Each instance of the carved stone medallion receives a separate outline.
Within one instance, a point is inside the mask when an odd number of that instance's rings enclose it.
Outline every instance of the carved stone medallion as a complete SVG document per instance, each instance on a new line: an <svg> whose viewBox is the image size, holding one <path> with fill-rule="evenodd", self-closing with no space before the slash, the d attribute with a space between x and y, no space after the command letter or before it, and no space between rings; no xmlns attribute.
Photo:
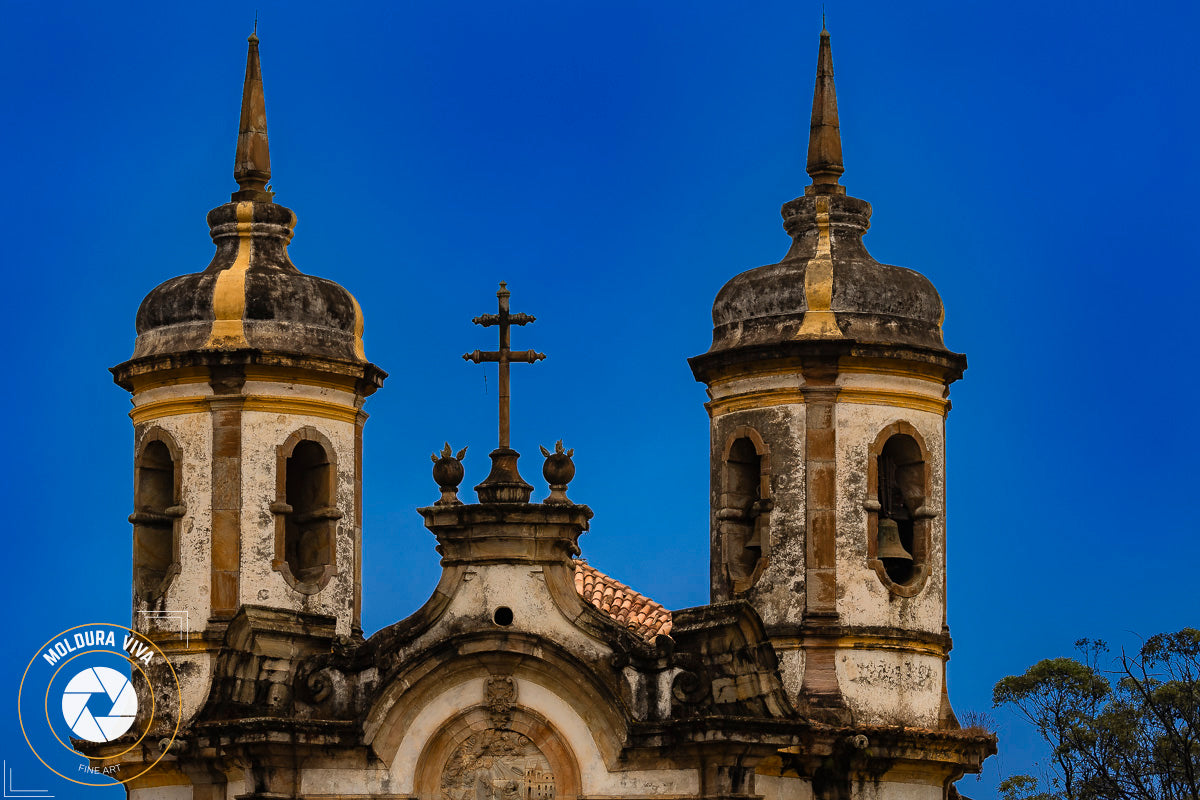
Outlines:
<svg viewBox="0 0 1200 800"><path fill-rule="evenodd" d="M442 800L552 800L555 796L555 780L547 759L528 737L510 730L490 729L472 735L454 750L443 769L440 783Z"/></svg>
<svg viewBox="0 0 1200 800"><path fill-rule="evenodd" d="M497 728L504 728L512 718L512 709L516 701L517 690L515 680L509 675L492 675L486 679L484 690L484 703L488 707L493 726Z"/></svg>

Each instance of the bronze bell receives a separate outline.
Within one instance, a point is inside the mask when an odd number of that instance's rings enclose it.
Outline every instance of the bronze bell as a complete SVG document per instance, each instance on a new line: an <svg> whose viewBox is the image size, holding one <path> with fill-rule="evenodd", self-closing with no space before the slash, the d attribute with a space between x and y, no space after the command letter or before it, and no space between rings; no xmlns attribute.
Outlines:
<svg viewBox="0 0 1200 800"><path fill-rule="evenodd" d="M913 557L904 547L899 538L899 530L896 521L888 518L880 518L878 528L878 558L882 560L889 559L912 561Z"/></svg>
<svg viewBox="0 0 1200 800"><path fill-rule="evenodd" d="M761 536L758 526L755 526L754 530L744 545L745 549L756 551L756 553L761 554L762 547Z"/></svg>

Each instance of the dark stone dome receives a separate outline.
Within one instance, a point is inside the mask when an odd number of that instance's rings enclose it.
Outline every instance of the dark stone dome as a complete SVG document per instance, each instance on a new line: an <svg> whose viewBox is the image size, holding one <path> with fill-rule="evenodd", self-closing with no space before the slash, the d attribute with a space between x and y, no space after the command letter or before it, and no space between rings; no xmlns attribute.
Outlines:
<svg viewBox="0 0 1200 800"><path fill-rule="evenodd" d="M712 352L744 346L774 344L809 338L843 339L866 343L898 345L945 350L941 330L943 303L929 279L911 269L879 263L867 251L861 240L869 225L871 206L866 201L838 194L804 196L785 204L782 210L785 226L794 243L782 262L752 269L733 277L717 294L712 313L714 326ZM823 333L816 333L812 321L804 318L820 311L825 325Z"/></svg>
<svg viewBox="0 0 1200 800"><path fill-rule="evenodd" d="M146 296L137 312L135 358L200 350L251 349L365 362L362 344L363 317L356 299L345 289L333 281L301 273L290 261L287 250L297 218L290 209L271 202L236 202L220 206L208 213L208 221L217 250L211 264L202 272L175 277L159 285Z"/></svg>

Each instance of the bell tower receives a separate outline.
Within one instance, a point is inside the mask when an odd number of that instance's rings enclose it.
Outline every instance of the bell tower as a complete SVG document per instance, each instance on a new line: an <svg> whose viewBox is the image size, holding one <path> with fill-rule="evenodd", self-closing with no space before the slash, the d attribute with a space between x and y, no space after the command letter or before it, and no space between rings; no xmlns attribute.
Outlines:
<svg viewBox="0 0 1200 800"><path fill-rule="evenodd" d="M239 187L229 202L208 212L208 224L217 250L206 270L169 279L146 295L136 315L137 337L132 358L112 369L116 383L132 394L134 435L133 566L134 627L159 643L176 664L189 663L198 669L180 669L186 714L193 712L208 690L212 657L233 617L252 607L281 625L323 631L330 636L361 637L361 464L364 400L381 385L386 373L365 359L362 341L363 317L357 301L337 283L299 272L286 252L297 220L292 211L274 202L258 38L250 36L233 175Z"/></svg>
<svg viewBox="0 0 1200 800"><path fill-rule="evenodd" d="M756 608L779 655L783 680L793 701L816 717L862 725L901 725L930 729L957 728L945 692L945 664L951 644L946 621L946 560L945 425L950 384L962 376L967 361L942 343L943 302L929 280L915 271L877 262L861 243L871 215L871 204L846 194L829 32L821 31L806 167L813 184L781 210L792 244L782 261L735 275L718 293L713 308L713 343L708 352L689 360L696 378L707 386L711 424L711 590L713 602L744 599Z"/></svg>

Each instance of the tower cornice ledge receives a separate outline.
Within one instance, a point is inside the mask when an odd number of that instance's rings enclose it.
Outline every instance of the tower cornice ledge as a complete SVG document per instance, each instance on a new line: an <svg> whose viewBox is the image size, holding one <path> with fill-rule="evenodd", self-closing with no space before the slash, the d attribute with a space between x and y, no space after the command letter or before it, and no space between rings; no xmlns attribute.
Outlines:
<svg viewBox="0 0 1200 800"><path fill-rule="evenodd" d="M927 769L939 764L954 768L977 772L986 758L997 753L997 734L973 728L951 730L910 727L902 725L859 725L839 726L813 723L803 749L803 757L824 757L836 752L848 743L862 753L864 765L874 762L880 766L894 767L906 761Z"/></svg>
<svg viewBox="0 0 1200 800"><path fill-rule="evenodd" d="M960 379L967 368L967 360L965 355L940 349L908 345L859 342L851 339L823 340L794 339L790 341L742 345L708 352L687 359L695 378L698 382L710 383L714 380L738 374L765 370L788 363L803 371L804 365L811 362L839 363L848 358L861 359L877 359L894 363L907 362L923 366L947 384Z"/></svg>
<svg viewBox="0 0 1200 800"><path fill-rule="evenodd" d="M138 388L139 379L176 370L217 367L221 369L255 367L281 368L321 374L342 376L354 381L359 393L366 397L382 386L388 374L373 363L307 355L269 352L251 348L232 350L197 350L148 356L132 359L110 368L115 383L131 393Z"/></svg>
<svg viewBox="0 0 1200 800"><path fill-rule="evenodd" d="M775 624L765 626L766 635L777 650L802 648L820 641L823 645L854 649L858 648L921 652L946 658L952 648L952 640L948 631L937 633L925 631L901 630L888 626L821 625L799 624Z"/></svg>

